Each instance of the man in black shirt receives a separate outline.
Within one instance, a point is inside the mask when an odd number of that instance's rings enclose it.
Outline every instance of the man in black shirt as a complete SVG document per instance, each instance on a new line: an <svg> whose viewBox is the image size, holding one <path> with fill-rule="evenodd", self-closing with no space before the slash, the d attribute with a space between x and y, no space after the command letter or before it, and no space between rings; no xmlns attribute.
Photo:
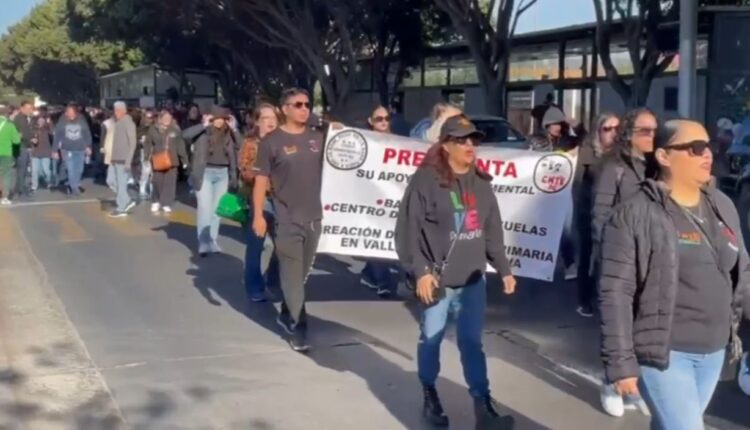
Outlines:
<svg viewBox="0 0 750 430"><path fill-rule="evenodd" d="M321 231L322 208L320 198L322 171L322 157L323 137L321 133L312 130L307 126L310 115L310 97L306 91L299 89L289 89L282 94L281 104L286 122L263 139L259 147L255 169L257 173L253 194L253 230L260 238L265 236L267 227L263 212L269 181L273 192L273 201L276 214L276 227L273 232L280 272L280 282L284 297L281 313L277 321L288 334L290 346L297 352L305 352L309 350L306 338L305 283L313 264Z"/></svg>

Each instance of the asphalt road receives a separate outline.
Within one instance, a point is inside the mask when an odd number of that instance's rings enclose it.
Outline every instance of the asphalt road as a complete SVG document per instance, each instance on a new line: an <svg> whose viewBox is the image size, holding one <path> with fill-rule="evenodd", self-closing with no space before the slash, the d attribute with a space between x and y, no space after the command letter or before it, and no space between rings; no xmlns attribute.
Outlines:
<svg viewBox="0 0 750 430"><path fill-rule="evenodd" d="M358 282L363 262L344 257L320 256L310 282L308 304L313 351L308 357L290 351L274 323L278 303L248 304L242 285L242 232L239 226L222 225L224 254L203 259L193 255L196 248L194 212L187 197L170 217L150 215L146 206L139 206L128 219L110 219L105 216L110 196L106 189L90 185L84 200L71 202L58 195L39 195L35 202L4 209L18 226L63 308L91 366L110 394L125 429L256 429L260 430L337 429L389 430L423 428L420 422L421 394L415 371L416 309L409 300L380 300ZM600 413L596 383L598 335L595 322L575 316L573 286L522 282L515 298L502 297L499 286L492 292L485 337L493 393L505 412L515 416L518 429L647 429L647 418L635 411L618 420ZM439 389L455 430L473 429L473 413L463 379L454 337L447 337L444 347ZM721 388L712 420L718 428L750 428L750 415L742 410L750 403L729 384ZM99 403L88 403L85 409L66 412L87 417L81 428L107 429L116 427L110 415L92 419L91 409L109 408L108 398ZM35 408L18 411L18 405L0 395L0 429L25 428L2 425L2 410L20 422L34 419ZM59 353L52 349L26 348L41 363Z"/></svg>

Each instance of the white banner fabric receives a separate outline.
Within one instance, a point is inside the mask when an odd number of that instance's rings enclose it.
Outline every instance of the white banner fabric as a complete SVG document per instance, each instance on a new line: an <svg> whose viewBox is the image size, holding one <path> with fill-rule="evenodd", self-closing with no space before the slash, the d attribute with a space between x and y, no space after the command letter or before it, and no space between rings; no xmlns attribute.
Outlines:
<svg viewBox="0 0 750 430"><path fill-rule="evenodd" d="M326 145L321 197L324 211L322 236L318 252L352 256L397 259L393 237L400 202L410 178L422 161L430 145L423 141L358 129L344 128L329 132ZM547 281L553 280L560 241L566 218L572 208L571 190L576 159L566 154L537 152L479 146L477 166L493 175L492 186L497 198L504 226L506 253L515 275Z"/></svg>

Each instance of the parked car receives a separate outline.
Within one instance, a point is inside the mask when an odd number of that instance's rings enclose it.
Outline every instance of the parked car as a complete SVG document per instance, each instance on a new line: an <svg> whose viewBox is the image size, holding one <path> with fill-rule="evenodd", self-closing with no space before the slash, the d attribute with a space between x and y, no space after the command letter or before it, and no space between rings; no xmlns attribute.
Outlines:
<svg viewBox="0 0 750 430"><path fill-rule="evenodd" d="M476 127L486 135L483 144L489 146L516 149L529 149L529 145L523 133L515 130L507 120L501 117L482 115L469 115L469 117ZM425 118L417 123L412 129L410 133L410 137L423 139L426 132L430 127L432 123L431 118Z"/></svg>

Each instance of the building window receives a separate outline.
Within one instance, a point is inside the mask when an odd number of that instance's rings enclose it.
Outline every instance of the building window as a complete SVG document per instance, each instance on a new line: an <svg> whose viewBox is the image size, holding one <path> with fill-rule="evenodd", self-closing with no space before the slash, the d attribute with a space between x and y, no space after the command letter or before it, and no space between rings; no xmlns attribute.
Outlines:
<svg viewBox="0 0 750 430"><path fill-rule="evenodd" d="M678 111L678 88L671 86L664 88L664 111Z"/></svg>
<svg viewBox="0 0 750 430"><path fill-rule="evenodd" d="M407 70L402 83L402 87L407 88L413 88L422 86L422 78L421 67L415 67L411 68L407 68Z"/></svg>
<svg viewBox="0 0 750 430"><path fill-rule="evenodd" d="M448 78L449 62L448 58L439 58L429 58L425 61L424 84L425 87L438 86L448 86Z"/></svg>

